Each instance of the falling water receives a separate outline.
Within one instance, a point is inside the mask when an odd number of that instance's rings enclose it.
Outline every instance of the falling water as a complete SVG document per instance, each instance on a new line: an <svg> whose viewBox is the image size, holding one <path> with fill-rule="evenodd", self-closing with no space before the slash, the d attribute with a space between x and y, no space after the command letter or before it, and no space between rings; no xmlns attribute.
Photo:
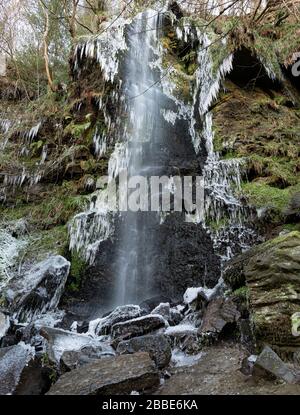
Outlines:
<svg viewBox="0 0 300 415"><path fill-rule="evenodd" d="M150 9L136 16L128 31L128 50L125 63L124 73L125 77L124 89L128 117L125 136L128 149L128 177L137 176L149 177L159 171L160 167L155 159L155 152L159 149L160 141L162 137L159 119L163 101L163 96L159 82L159 74L153 67L153 61L157 58L155 54L160 34L160 14ZM153 270L153 263L149 257L154 241L149 231L154 215L138 212L127 212L122 215L120 238L120 247L117 270L118 281L115 301L116 305L139 301L138 289L142 286L144 296L151 293L151 274Z"/></svg>

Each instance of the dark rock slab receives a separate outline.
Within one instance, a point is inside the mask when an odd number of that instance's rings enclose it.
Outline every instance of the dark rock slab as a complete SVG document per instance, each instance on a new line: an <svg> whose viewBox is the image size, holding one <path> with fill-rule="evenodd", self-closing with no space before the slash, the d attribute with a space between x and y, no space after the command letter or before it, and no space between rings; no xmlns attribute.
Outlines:
<svg viewBox="0 0 300 415"><path fill-rule="evenodd" d="M127 341L123 341L119 343L117 349L117 353L123 354L141 352L148 352L150 356L154 361L159 369L166 367L169 363L171 359L172 352L170 344L166 336L164 335L148 335L144 336L133 338Z"/></svg>
<svg viewBox="0 0 300 415"><path fill-rule="evenodd" d="M86 364L92 363L101 358L110 357L114 356L114 352L109 352L103 351L102 347L86 346L77 351L65 351L62 355L60 359L60 367L63 372L67 372L73 370Z"/></svg>
<svg viewBox="0 0 300 415"><path fill-rule="evenodd" d="M129 339L130 338L144 335L159 329L165 326L165 321L163 317L159 315L149 315L119 323L115 324L112 328L112 338L116 339L117 338Z"/></svg>
<svg viewBox="0 0 300 415"><path fill-rule="evenodd" d="M110 395L129 394L133 391L141 392L153 389L159 385L159 375L154 363L147 353L138 353L130 355L122 355L117 357L100 360L83 366L68 373L64 374L50 390L47 395Z"/></svg>

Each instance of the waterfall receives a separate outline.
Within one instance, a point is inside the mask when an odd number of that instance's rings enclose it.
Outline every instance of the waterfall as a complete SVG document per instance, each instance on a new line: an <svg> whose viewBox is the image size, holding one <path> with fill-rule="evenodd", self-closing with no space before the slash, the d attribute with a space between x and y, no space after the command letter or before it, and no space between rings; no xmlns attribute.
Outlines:
<svg viewBox="0 0 300 415"><path fill-rule="evenodd" d="M135 176L142 176L149 177L156 173L160 166L156 166L155 153L159 148L162 135L159 117L163 102L163 96L159 80L159 75L153 67L153 62L157 57L155 52L159 41L161 21L159 12L149 9L136 17L128 29L128 50L124 67L124 92L128 116L125 135L125 139L128 149L128 178ZM151 258L149 258L152 248L151 244L155 242L149 232L151 225L151 219L149 215L136 212L128 212L123 214L120 236L120 248L117 260L117 289L115 301L115 305L139 302L138 288L144 286L144 296L151 294L151 276L153 272Z"/></svg>
<svg viewBox="0 0 300 415"><path fill-rule="evenodd" d="M90 60L98 63L103 80L110 89L110 93L99 98L99 116L106 127L102 129L96 126L93 140L95 155L100 158L107 154L109 147L112 151L109 159L107 183L104 187L101 182L92 196L88 210L74 217L69 226L70 248L79 252L95 270L104 264L111 287L108 291L107 307L138 303L146 298L161 293L164 283L160 284L159 277L178 278L176 271L164 254L164 247L161 242L173 240L167 225L173 222L178 229L182 227L196 232L197 247L201 246L199 254L203 264L190 266L188 258L184 269L191 284L206 284L208 278L210 288L217 283L216 274L221 275L218 263L226 261L236 254L248 248L256 236L252 228L246 224L251 221L252 211L240 201L236 194L240 192L245 160L241 159L222 160L213 147L213 116L209 108L218 95L224 78L232 70L233 56L230 52L226 55L226 39L220 40L225 53L217 64L213 64L210 35L195 27L191 21L185 20L182 25L170 11L167 15L177 37L182 42L197 48L197 69L192 77L181 73L190 84L190 99L182 98L178 93L176 79L179 70L171 65L166 69L164 59L165 51L161 43L166 14L150 9L136 15L132 20L124 19L108 24L106 32L80 43L75 50L74 72L79 76ZM185 211L179 217L170 212L124 212L117 203L113 208L110 197L111 184L118 179L125 168L129 179L134 176L147 178L164 175L171 176L170 171L175 171L182 177L185 171L204 176L204 208L194 214ZM187 171L185 163L179 169L176 163L185 158L184 151L190 157ZM120 116L114 118L111 112L112 103ZM109 248L110 264L102 257ZM207 244L211 247L209 253L213 257L206 259ZM119 183L118 189L121 193L119 203L125 196ZM175 137L177 146L173 152L173 141ZM136 196L132 190L128 198ZM192 279L199 274L197 283Z"/></svg>

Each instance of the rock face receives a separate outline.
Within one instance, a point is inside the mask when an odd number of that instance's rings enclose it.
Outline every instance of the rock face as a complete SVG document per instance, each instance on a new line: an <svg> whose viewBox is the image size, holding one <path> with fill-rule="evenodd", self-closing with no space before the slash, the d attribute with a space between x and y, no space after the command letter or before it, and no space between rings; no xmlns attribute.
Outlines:
<svg viewBox="0 0 300 415"><path fill-rule="evenodd" d="M112 328L112 336L114 339L119 338L129 339L130 338L144 335L156 330L165 326L165 321L162 316L158 315L149 315L134 319L120 323L115 324Z"/></svg>
<svg viewBox="0 0 300 415"><path fill-rule="evenodd" d="M100 395L129 394L133 391L141 392L159 386L159 374L153 362L147 353L138 353L131 355L124 355L114 358L110 358L97 361L74 370L62 376L54 386L49 390L48 395Z"/></svg>
<svg viewBox="0 0 300 415"><path fill-rule="evenodd" d="M293 324L292 317L300 308L300 232L293 232L285 236L279 237L260 246L258 251L249 261L245 268L246 283L249 288L249 296L256 339L261 344L266 343L278 349L286 352L295 350L300 347L300 337L293 335Z"/></svg>
<svg viewBox="0 0 300 415"><path fill-rule="evenodd" d="M219 334L223 329L227 323L233 323L237 322L240 317L240 314L235 304L229 299L218 298L211 301L208 305L203 317L202 323L200 329L200 333L212 333Z"/></svg>
<svg viewBox="0 0 300 415"><path fill-rule="evenodd" d="M70 268L70 264L66 259L61 256L53 256L35 266L31 270L21 277L16 277L11 280L5 290L5 298L8 304L10 311L15 314L19 321L27 321L32 319L35 315L47 312L53 310L57 307L66 283Z"/></svg>
<svg viewBox="0 0 300 415"><path fill-rule="evenodd" d="M293 384L300 383L300 372L297 373L280 359L279 357L270 347L266 346L261 353L257 358L254 365L253 371L254 375L257 368L259 368L264 370L268 373L273 375L277 378L284 380L287 384Z"/></svg>
<svg viewBox="0 0 300 415"><path fill-rule="evenodd" d="M162 335L147 335L128 340L120 343L117 348L117 352L121 354L133 353L140 352L148 352L150 356L154 361L159 369L166 367L169 363L171 358L172 353L170 344L166 336Z"/></svg>

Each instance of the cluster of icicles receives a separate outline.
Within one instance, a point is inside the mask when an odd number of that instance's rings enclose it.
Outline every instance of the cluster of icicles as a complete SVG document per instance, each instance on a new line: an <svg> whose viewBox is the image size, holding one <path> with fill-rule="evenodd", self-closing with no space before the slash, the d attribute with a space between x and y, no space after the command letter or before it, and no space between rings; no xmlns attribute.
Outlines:
<svg viewBox="0 0 300 415"><path fill-rule="evenodd" d="M204 212L197 212L193 217L187 216L186 220L203 224L212 235L216 251L225 260L229 259L239 250L246 249L252 242L255 237L255 232L244 224L251 220L252 210L246 206L235 196L235 192L241 192L241 184L245 161L241 159L221 160L218 154L213 150L213 139L212 116L209 109L213 101L217 98L223 78L233 69L233 55L229 54L220 62L217 71L213 71L213 63L209 47L211 43L209 35L194 27L187 20L179 27L176 17L171 13L173 23L176 27L177 37L187 42L197 40L198 45L198 63L195 75L196 80L194 89L191 93L194 100L190 105L179 99L172 75L176 72L176 68L168 68L167 74L163 68L163 57L164 51L162 45L153 51L157 61L149 63L161 73L161 84L165 95L174 101L178 111L161 110L166 121L174 125L177 119L189 120L190 134L196 153L199 154L201 144L204 140L208 155L203 174L205 183L205 195ZM118 95L121 82L118 77L120 53L126 50L125 32L128 21L122 19L119 24L115 24L103 34L88 40L78 45L75 52L75 70L80 73L82 67L89 64L88 58L96 59L99 64L101 72L105 80L116 85L115 100L122 104L122 96ZM107 202L107 193L103 190L98 190L95 196L97 201L92 203L87 211L76 216L70 225L70 248L82 253L91 264L94 260L99 244L113 233L113 219L114 215L110 214L110 207ZM119 142L117 135L112 139L110 135L105 135L96 130L94 140L96 154L101 157L107 150L108 145L114 144L114 149L109 162L109 181L117 176L121 168L125 168L128 162L128 154L127 143ZM106 125L109 129L111 120L105 104L101 100L99 105L104 115ZM203 123L202 131L197 130L195 115L197 111ZM275 76L271 68L266 68L271 78ZM220 39L225 48L227 39ZM108 49L111 53L107 56Z"/></svg>
<svg viewBox="0 0 300 415"><path fill-rule="evenodd" d="M45 163L47 157L48 151L47 145L44 145L42 151L40 162L38 167L33 171L29 171L24 167L20 169L18 173L5 173L4 176L2 185L0 189L0 198L2 202L6 200L7 190L12 191L18 188L25 186L31 187L39 183L43 175L43 171L39 166ZM28 130L18 132L19 137L23 140L23 145L20 150L20 156L27 156L29 153L29 148L32 143L38 136L42 123L41 121ZM0 143L0 149L4 150L8 143L11 131L18 128L21 122L7 119L0 119L0 131L3 138Z"/></svg>

